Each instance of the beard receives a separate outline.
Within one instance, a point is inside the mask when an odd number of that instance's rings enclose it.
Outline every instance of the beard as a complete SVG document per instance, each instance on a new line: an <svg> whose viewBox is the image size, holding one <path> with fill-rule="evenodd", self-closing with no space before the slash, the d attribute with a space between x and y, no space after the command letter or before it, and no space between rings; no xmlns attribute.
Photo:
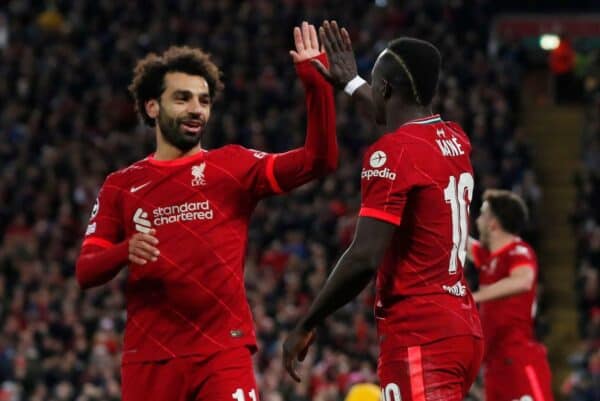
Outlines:
<svg viewBox="0 0 600 401"><path fill-rule="evenodd" d="M199 144L204 130L205 124L204 120L195 116L175 117L171 117L161 108L158 118L158 125L165 140L170 144L183 152L187 152ZM192 129L186 124L191 123L196 129Z"/></svg>

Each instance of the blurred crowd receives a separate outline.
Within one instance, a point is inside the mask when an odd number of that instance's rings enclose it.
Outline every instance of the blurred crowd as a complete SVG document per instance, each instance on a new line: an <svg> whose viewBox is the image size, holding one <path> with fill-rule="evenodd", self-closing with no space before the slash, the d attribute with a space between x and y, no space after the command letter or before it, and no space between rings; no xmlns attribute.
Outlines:
<svg viewBox="0 0 600 401"><path fill-rule="evenodd" d="M230 142L277 153L303 144L305 117L304 97L288 52L292 45L292 27L305 19L317 24L325 18L335 18L351 32L361 75L367 78L374 59L390 39L403 35L428 39L439 47L443 55L443 75L434 108L445 119L460 122L471 137L477 190L472 208L476 217L483 189L491 187L510 188L520 193L534 210L542 195L531 167L532 150L519 123L520 51L517 45L503 45L493 58L487 52L491 0L447 2L405 1L400 8L383 1L259 0L240 2L230 0L112 1L53 1L13 0L2 10L0 23L0 219L0 400L61 401L118 400L121 341L125 322L123 287L126 271L106 286L82 292L74 279L74 264L94 199L105 175L148 155L153 149L153 133L139 124L126 89L136 60L151 51L159 52L174 44L187 44L208 50L223 71L226 89L215 105L203 145L210 149ZM301 316L325 280L333 263L351 240L360 200L359 181L362 150L375 139L373 128L360 120L345 94L337 98L340 165L336 173L318 182L310 183L288 195L267 199L258 206L251 224L246 273L248 296L256 321L260 350L254 359L263 401L340 401L353 383L376 382L377 339L372 318L373 289L369 287L359 298L328 319L301 370L304 381L297 385L284 374L280 358L281 337ZM598 267L599 228L593 224L583 265ZM590 214L598 203L596 194L586 193ZM535 219L528 232L527 239L536 240Z"/></svg>
<svg viewBox="0 0 600 401"><path fill-rule="evenodd" d="M573 370L563 384L562 391L573 401L594 401L600 399L600 206L600 52L596 51L588 55L589 61L584 72L585 103L585 120L582 141L581 165L576 177L577 196L572 219L575 235L577 239L576 272L576 281L579 311L579 333L583 340L578 351L573 354L570 359Z"/></svg>

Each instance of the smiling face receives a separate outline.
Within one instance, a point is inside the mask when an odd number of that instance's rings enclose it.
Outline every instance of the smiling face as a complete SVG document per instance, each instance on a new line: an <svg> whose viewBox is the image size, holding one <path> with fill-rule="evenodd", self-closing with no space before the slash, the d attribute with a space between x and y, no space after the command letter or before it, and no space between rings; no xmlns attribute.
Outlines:
<svg viewBox="0 0 600 401"><path fill-rule="evenodd" d="M147 111L150 116L155 118L162 137L169 143L182 151L187 151L199 144L210 115L212 105L209 87L205 77L178 72L170 72L164 76L164 90L159 100L150 100L147 105Z"/></svg>

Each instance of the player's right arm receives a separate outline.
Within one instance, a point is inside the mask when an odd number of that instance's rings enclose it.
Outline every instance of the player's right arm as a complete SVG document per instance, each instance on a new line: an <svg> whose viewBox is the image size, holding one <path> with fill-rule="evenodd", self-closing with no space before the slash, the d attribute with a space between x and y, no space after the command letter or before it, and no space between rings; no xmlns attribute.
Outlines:
<svg viewBox="0 0 600 401"><path fill-rule="evenodd" d="M120 188L114 183L114 179L109 176L100 191L92 212L90 220L76 265L76 277L81 288L85 289L104 284L113 279L128 261L141 265L145 264L149 261L155 261L159 253L157 248L158 240L154 235L153 230L148 233L137 233L127 239L123 238L124 226L119 211L119 198Z"/></svg>
<svg viewBox="0 0 600 401"><path fill-rule="evenodd" d="M360 78L358 74L356 59L353 52L351 40L348 31L344 28L339 28L336 21L330 22L326 20L319 29L319 33L320 39L326 51L330 66L327 68L317 61L313 61L313 63L322 75L335 87L341 89L345 89L349 82L356 78ZM371 87L367 82L357 79L356 84L360 86L353 88L351 96L357 106L359 112L362 116L370 121L376 123L375 118Z"/></svg>

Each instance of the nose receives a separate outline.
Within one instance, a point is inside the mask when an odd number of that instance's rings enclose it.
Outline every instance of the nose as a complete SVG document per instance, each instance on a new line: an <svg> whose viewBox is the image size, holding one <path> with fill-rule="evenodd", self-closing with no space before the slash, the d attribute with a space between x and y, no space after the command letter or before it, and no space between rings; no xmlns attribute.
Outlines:
<svg viewBox="0 0 600 401"><path fill-rule="evenodd" d="M203 109L203 106L199 100L195 98L193 98L188 104L188 111L191 115L192 114L200 115Z"/></svg>

